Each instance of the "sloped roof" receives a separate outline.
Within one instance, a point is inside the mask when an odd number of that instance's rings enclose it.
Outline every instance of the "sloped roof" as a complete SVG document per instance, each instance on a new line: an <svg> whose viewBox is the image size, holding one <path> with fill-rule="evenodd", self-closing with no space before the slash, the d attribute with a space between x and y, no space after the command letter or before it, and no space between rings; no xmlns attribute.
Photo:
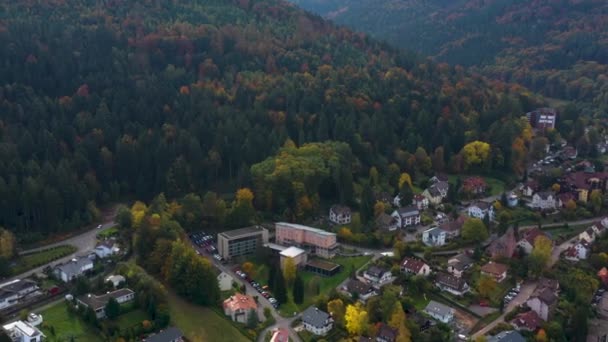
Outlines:
<svg viewBox="0 0 608 342"><path fill-rule="evenodd" d="M523 313L518 314L511 322L515 326L520 329L525 328L533 331L542 325L544 321L540 317L536 311L530 309L530 311Z"/></svg>
<svg viewBox="0 0 608 342"><path fill-rule="evenodd" d="M301 316L302 317L302 321L313 326L318 328L322 328L326 325L326 321L330 318L329 314L313 306L311 306L304 311Z"/></svg>
<svg viewBox="0 0 608 342"><path fill-rule="evenodd" d="M417 273L426 265L423 261L416 259L408 257L405 257L402 262L401 264L403 268L407 269L415 273Z"/></svg>
<svg viewBox="0 0 608 342"><path fill-rule="evenodd" d="M481 271L485 273L494 275L498 276L503 274L504 273L508 270L508 266L503 264L490 261L490 262L481 267Z"/></svg>
<svg viewBox="0 0 608 342"><path fill-rule="evenodd" d="M438 273L436 277L436 282L444 286L449 287L455 290L460 291L464 290L466 283L467 282L463 279L446 273Z"/></svg>
<svg viewBox="0 0 608 342"><path fill-rule="evenodd" d="M430 312L438 314L442 316L444 316L454 312L454 309L448 306L438 302L431 300L424 310L430 313Z"/></svg>
<svg viewBox="0 0 608 342"><path fill-rule="evenodd" d="M347 282L346 287L347 291L351 293L366 294L373 290L371 285L367 284L355 279L351 279Z"/></svg>
<svg viewBox="0 0 608 342"><path fill-rule="evenodd" d="M234 295L224 300L223 305L224 308L228 308L232 311L241 310L245 310L245 311L253 309L253 310L257 309L257 305L254 299L250 296L244 295L239 293L235 293Z"/></svg>

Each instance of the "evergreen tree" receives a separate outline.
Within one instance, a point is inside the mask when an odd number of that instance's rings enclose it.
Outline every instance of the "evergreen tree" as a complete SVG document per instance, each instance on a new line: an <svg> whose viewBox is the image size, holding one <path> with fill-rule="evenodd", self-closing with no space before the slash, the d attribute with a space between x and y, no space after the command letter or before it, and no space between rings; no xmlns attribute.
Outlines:
<svg viewBox="0 0 608 342"><path fill-rule="evenodd" d="M251 309L248 314L247 321L247 327L251 329L255 329L257 326L259 322L257 311L253 309Z"/></svg>
<svg viewBox="0 0 608 342"><path fill-rule="evenodd" d="M412 205L414 194L412 189L407 182L404 182L401 187L399 193L400 200L400 204L402 207Z"/></svg>
<svg viewBox="0 0 608 342"><path fill-rule="evenodd" d="M293 290L293 295L294 301L296 304L300 304L303 302L304 296L304 284L302 279L298 273L294 281Z"/></svg>
<svg viewBox="0 0 608 342"><path fill-rule="evenodd" d="M287 300L287 292L286 288L285 281L281 268L279 267L277 270L273 285L273 289L276 300L280 303L285 303Z"/></svg>
<svg viewBox="0 0 608 342"><path fill-rule="evenodd" d="M113 320L119 316L120 314L120 305L115 298L110 298L108 302L105 307L105 311L107 319Z"/></svg>
<svg viewBox="0 0 608 342"><path fill-rule="evenodd" d="M364 187L361 196L361 208L360 213L363 223L367 223L374 219L374 210L375 200L373 192L371 185L368 182Z"/></svg>

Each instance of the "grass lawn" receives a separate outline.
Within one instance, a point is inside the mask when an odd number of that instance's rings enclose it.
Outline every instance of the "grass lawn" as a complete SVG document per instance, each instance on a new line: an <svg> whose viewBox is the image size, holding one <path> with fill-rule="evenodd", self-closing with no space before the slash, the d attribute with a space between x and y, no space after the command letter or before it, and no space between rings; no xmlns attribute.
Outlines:
<svg viewBox="0 0 608 342"><path fill-rule="evenodd" d="M44 320L42 327L43 331L47 337L46 341L67 341L73 336L75 341L99 342L103 341L99 332L93 327L84 322L82 319L75 314L69 313L64 302L61 302L41 312ZM50 328L51 326L53 327L55 334L53 335Z"/></svg>
<svg viewBox="0 0 608 342"><path fill-rule="evenodd" d="M140 309L136 309L121 315L116 319L118 327L122 330L123 329L127 329L135 326L142 323L145 320L149 319L147 313Z"/></svg>
<svg viewBox="0 0 608 342"><path fill-rule="evenodd" d="M74 246L67 245L60 246L25 255L21 256L17 259L15 264L12 269L13 274L19 274L61 258L73 253L77 250Z"/></svg>
<svg viewBox="0 0 608 342"><path fill-rule="evenodd" d="M236 329L228 320L211 309L193 304L182 299L170 292L168 296L171 319L171 323L184 332L185 336L191 340L214 341L225 341L244 342L249 340Z"/></svg>
<svg viewBox="0 0 608 342"><path fill-rule="evenodd" d="M118 234L118 228L115 226L114 226L103 231L98 234L97 235L98 238L105 239Z"/></svg>
<svg viewBox="0 0 608 342"><path fill-rule="evenodd" d="M553 227L549 228L543 230L551 234L554 240L560 235L567 239L579 234L589 227L591 225L587 224L586 225L566 226Z"/></svg>
<svg viewBox="0 0 608 342"><path fill-rule="evenodd" d="M425 295L419 295L417 296L408 296L408 297L413 303L415 308L420 311L424 309L428 304L430 302L430 298Z"/></svg>

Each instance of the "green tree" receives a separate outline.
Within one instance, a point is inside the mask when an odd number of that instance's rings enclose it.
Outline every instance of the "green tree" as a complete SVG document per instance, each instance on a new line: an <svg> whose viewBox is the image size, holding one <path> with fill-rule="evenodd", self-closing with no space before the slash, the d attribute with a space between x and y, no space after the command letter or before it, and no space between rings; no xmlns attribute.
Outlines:
<svg viewBox="0 0 608 342"><path fill-rule="evenodd" d="M400 189L399 193L400 201L400 205L403 206L407 206L412 204L414 195L412 188L409 186L407 182L405 182Z"/></svg>
<svg viewBox="0 0 608 342"><path fill-rule="evenodd" d="M463 238L468 241L473 241L480 242L485 241L488 237L488 231L485 225L482 220L475 218L470 218L465 221L463 225L461 234Z"/></svg>
<svg viewBox="0 0 608 342"><path fill-rule="evenodd" d="M603 203L603 196L600 190L592 190L590 196L590 200L592 205L593 211L596 214L600 213Z"/></svg>
<svg viewBox="0 0 608 342"><path fill-rule="evenodd" d="M328 302L327 305L328 312L330 313L335 321L338 325L343 325L344 323L345 308L344 304L342 300L338 298Z"/></svg>
<svg viewBox="0 0 608 342"><path fill-rule="evenodd" d="M553 244L551 240L545 236L539 235L534 241L534 247L529 257L529 264L528 268L530 273L536 276L540 275L540 274L548 264L551 259Z"/></svg>
<svg viewBox="0 0 608 342"><path fill-rule="evenodd" d="M253 309L251 309L248 314L247 319L247 327L251 329L255 329L257 326L259 322L257 311Z"/></svg>
<svg viewBox="0 0 608 342"><path fill-rule="evenodd" d="M361 208L360 213L363 223L367 223L374 220L374 211L375 199L374 194L372 188L370 184L366 184L363 189L361 196Z"/></svg>
<svg viewBox="0 0 608 342"><path fill-rule="evenodd" d="M105 311L107 319L113 320L117 318L120 314L120 305L115 298L110 298L107 303L105 307Z"/></svg>
<svg viewBox="0 0 608 342"><path fill-rule="evenodd" d="M479 295L485 298L489 298L493 292L494 292L497 287L497 284L494 278L486 276L481 276L478 281L478 283L477 288Z"/></svg>
<svg viewBox="0 0 608 342"><path fill-rule="evenodd" d="M280 303L286 303L287 301L287 293L285 281L283 273L280 267L276 272L276 274L272 288L273 289L276 300Z"/></svg>
<svg viewBox="0 0 608 342"><path fill-rule="evenodd" d="M293 288L293 296L295 304L299 304L303 303L304 297L304 284L302 278L298 274L295 278Z"/></svg>

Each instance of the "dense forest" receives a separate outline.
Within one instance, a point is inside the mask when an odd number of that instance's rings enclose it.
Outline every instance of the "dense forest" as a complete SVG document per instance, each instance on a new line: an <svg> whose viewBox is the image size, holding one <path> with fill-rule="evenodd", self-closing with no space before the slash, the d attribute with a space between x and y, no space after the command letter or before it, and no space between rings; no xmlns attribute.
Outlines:
<svg viewBox="0 0 608 342"><path fill-rule="evenodd" d="M438 61L472 67L493 78L522 84L547 96L584 103L589 113L605 113L608 106L608 29L608 2L600 0L571 1L567 0L340 0L292 0L296 4L337 22L365 32L403 48L417 51Z"/></svg>
<svg viewBox="0 0 608 342"><path fill-rule="evenodd" d="M492 161L486 168L511 172L520 157L526 123L520 119L525 111L543 103L522 88L500 82L490 82L459 67L438 64L399 51L345 28L337 27L286 2L271 0L146 1L142 0L43 0L0 3L0 161L0 225L18 233L20 238L70 230L94 219L100 205L129 198L149 200L162 191L169 198L211 190L221 193L234 193L235 189L273 182L258 175L271 165L250 167L278 153L281 147L295 148L312 142L337 141L337 153L349 159L327 168L353 179L367 175L371 166L385 173L392 164L404 170L420 157L429 156L458 167L459 150L471 140L492 141ZM346 195L328 189L322 196L335 200Z"/></svg>

